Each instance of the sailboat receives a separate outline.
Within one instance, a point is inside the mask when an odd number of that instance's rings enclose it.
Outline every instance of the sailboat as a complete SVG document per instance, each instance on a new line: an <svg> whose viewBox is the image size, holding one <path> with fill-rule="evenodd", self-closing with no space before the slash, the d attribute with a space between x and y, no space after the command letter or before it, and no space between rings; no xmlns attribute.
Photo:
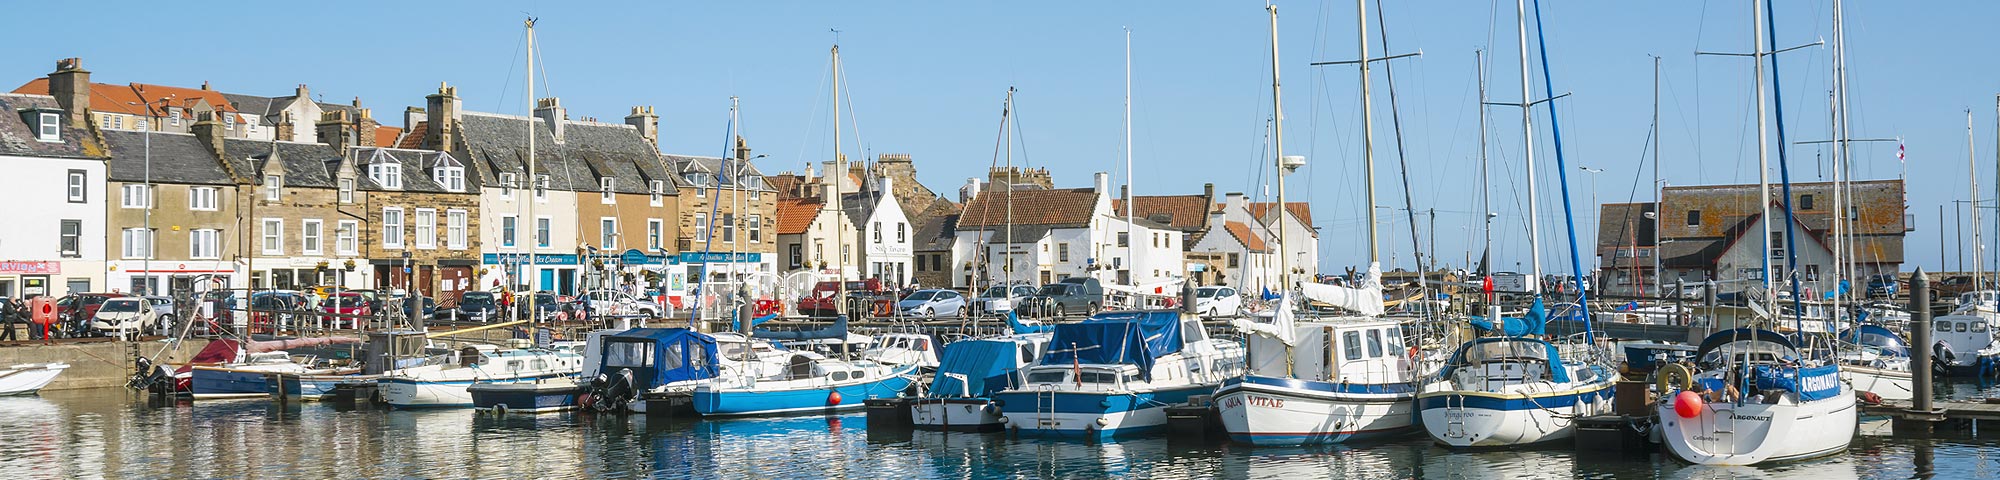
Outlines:
<svg viewBox="0 0 2000 480"><path fill-rule="evenodd" d="M1371 263L1367 277L1359 286L1347 287L1306 283L1299 287L1307 298L1360 313L1351 317L1319 316L1301 322L1295 309L1288 269L1282 268L1285 288L1270 324L1238 319L1233 324L1247 335L1247 370L1243 376L1225 380L1215 391L1215 401L1225 430L1233 441L1256 445L1302 445L1336 443L1408 432L1414 425L1414 359L1408 358L1403 333L1407 319L1383 317L1381 275L1372 210L1369 231ZM1276 7L1268 6L1272 33L1274 144L1279 159L1279 205L1284 204L1283 174L1287 171L1282 148L1282 110L1279 97ZM1372 135L1366 78L1368 70L1363 60L1364 138ZM1373 199L1372 144L1364 140L1369 165L1368 198ZM1368 58L1364 32L1361 58ZM1366 31L1366 16L1362 16L1362 32ZM1277 249L1285 251L1282 235Z"/></svg>
<svg viewBox="0 0 2000 480"><path fill-rule="evenodd" d="M1707 465L1746 465L1813 458L1847 450L1857 428L1857 409L1852 387L1841 380L1843 365L1836 359L1810 355L1824 350L1795 342L1817 342L1814 336L1802 335L1788 338L1764 329L1738 328L1713 334L1703 341L1696 354L1698 373L1670 396L1664 394L1657 406L1662 436L1674 456L1688 462ZM1775 43L1775 33L1769 33L1771 5L1768 0L1761 7L1751 1L1756 33L1753 37L1760 167L1768 165L1764 139L1764 57L1771 55L1763 42ZM1776 63L1772 62L1772 74L1780 145L1784 144L1782 97ZM1788 223L1793 223L1788 174L1780 148L1780 166L1787 195L1784 208ZM1762 190L1769 195L1768 168L1760 168ZM1795 264L1796 249L1786 248L1786 259ZM1796 298L1798 282L1795 276L1789 282ZM1795 239L1788 227L1784 238Z"/></svg>
<svg viewBox="0 0 2000 480"><path fill-rule="evenodd" d="M1574 418L1609 412L1616 377L1588 345L1557 345L1541 338L1548 317L1538 285L1530 284L1536 295L1524 319L1501 318L1499 306L1492 307L1490 315L1472 320L1490 322L1498 335L1476 338L1459 346L1439 373L1422 386L1417 396L1423 426L1435 442L1452 447L1494 447L1517 446L1571 438L1575 431ZM1533 147L1534 138L1529 90L1525 0L1517 0L1524 149L1529 179L1527 183L1531 260L1536 278L1541 278L1540 241ZM1579 268L1573 222L1570 227L1572 268ZM1561 138L1559 129L1554 130L1560 174ZM1505 328L1518 320L1522 328ZM1565 209L1570 204L1564 188ZM1595 340L1586 332L1585 342Z"/></svg>

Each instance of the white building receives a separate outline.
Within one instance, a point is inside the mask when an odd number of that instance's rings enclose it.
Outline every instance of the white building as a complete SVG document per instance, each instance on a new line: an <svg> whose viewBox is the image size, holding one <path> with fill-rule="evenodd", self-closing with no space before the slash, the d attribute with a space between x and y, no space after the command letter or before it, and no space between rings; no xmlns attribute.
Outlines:
<svg viewBox="0 0 2000 480"><path fill-rule="evenodd" d="M86 113L66 110L53 96L0 94L0 163L7 175L0 176L0 191L5 191L10 204L0 212L0 223L10 226L0 237L0 296L59 295L106 290L105 275L106 149L93 138L86 124Z"/></svg>
<svg viewBox="0 0 2000 480"><path fill-rule="evenodd" d="M912 277L912 239L915 231L893 192L892 178L882 177L869 185L876 187L842 196L841 207L854 235L850 243L858 246L860 257L855 261L864 267L860 271L860 278L877 278L888 288L897 288L909 283Z"/></svg>
<svg viewBox="0 0 2000 480"><path fill-rule="evenodd" d="M978 193L962 211L952 249L954 287L966 288L1006 281L1030 281L1044 284L1075 276L1090 276L1114 285L1147 285L1185 276L1183 233L1160 224L1138 219L1131 222L1112 214L1107 174L1097 173L1095 188L1067 189L1043 189L1025 186L992 189Z"/></svg>

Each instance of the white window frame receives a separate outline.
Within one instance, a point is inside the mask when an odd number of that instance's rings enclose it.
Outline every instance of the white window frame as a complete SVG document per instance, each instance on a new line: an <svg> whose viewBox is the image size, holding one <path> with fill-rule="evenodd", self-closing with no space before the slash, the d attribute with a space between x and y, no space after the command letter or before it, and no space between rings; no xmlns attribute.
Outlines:
<svg viewBox="0 0 2000 480"><path fill-rule="evenodd" d="M46 142L61 142L61 135L60 114L48 112L42 112L39 116L38 140Z"/></svg>
<svg viewBox="0 0 2000 480"><path fill-rule="evenodd" d="M551 248L553 235L553 218L550 216L538 216L535 220L535 231L533 232L536 248Z"/></svg>
<svg viewBox="0 0 2000 480"><path fill-rule="evenodd" d="M608 252L615 247L618 230L618 222L616 217L601 217L599 225L600 229L600 248Z"/></svg>
<svg viewBox="0 0 2000 480"><path fill-rule="evenodd" d="M514 191L516 187L516 174L509 172L503 172L498 174L499 190L499 196L503 199L512 199Z"/></svg>
<svg viewBox="0 0 2000 480"><path fill-rule="evenodd" d="M125 184L121 190L121 208L134 209L150 208L153 204L152 200L153 186L145 184Z"/></svg>
<svg viewBox="0 0 2000 480"><path fill-rule="evenodd" d="M651 180L649 185L650 195L650 206L658 207L663 205L663 201L665 184L664 180Z"/></svg>
<svg viewBox="0 0 2000 480"><path fill-rule="evenodd" d="M261 229L259 239L260 251L266 255L280 255L284 254L283 241L283 219L277 218L264 218L260 220ZM274 244L276 248L271 248Z"/></svg>
<svg viewBox="0 0 2000 480"><path fill-rule="evenodd" d="M872 239L873 243L879 244L883 243L883 226L881 222L877 221L872 223Z"/></svg>
<svg viewBox="0 0 2000 480"><path fill-rule="evenodd" d="M341 178L337 180L337 201L342 204L351 204L355 202L356 179L349 178Z"/></svg>
<svg viewBox="0 0 2000 480"><path fill-rule="evenodd" d="M66 190L68 201L72 203L86 203L88 200L88 172L83 170L70 170L67 174L67 190Z"/></svg>
<svg viewBox="0 0 2000 480"><path fill-rule="evenodd" d="M762 230L761 219L761 215L753 214L748 217L747 229L748 239L750 243L761 243L762 239L761 230Z"/></svg>
<svg viewBox="0 0 2000 480"><path fill-rule="evenodd" d="M416 208L412 217L412 229L415 236L413 245L418 249L435 249L437 245L437 210L429 208Z"/></svg>
<svg viewBox="0 0 2000 480"><path fill-rule="evenodd" d="M401 172L401 164L387 160L379 160L369 165L368 176L383 189L392 190L399 190L403 188Z"/></svg>
<svg viewBox="0 0 2000 480"><path fill-rule="evenodd" d="M384 207L381 222L381 239L382 247L386 249L404 249L403 231L405 222L404 211L401 207Z"/></svg>
<svg viewBox="0 0 2000 480"><path fill-rule="evenodd" d="M736 237L735 216L733 212L731 213L722 213L720 220L722 235L722 241L726 243L734 243Z"/></svg>
<svg viewBox="0 0 2000 480"><path fill-rule="evenodd" d="M651 250L659 250L663 249L664 243L664 223L662 219L656 218L649 218L647 221L647 247Z"/></svg>
<svg viewBox="0 0 2000 480"><path fill-rule="evenodd" d="M443 165L433 168L433 180L435 181L447 191L454 192L465 192L465 175L463 167L446 165Z"/></svg>
<svg viewBox="0 0 2000 480"><path fill-rule="evenodd" d="M695 230L694 241L699 242L708 242L710 235L707 213L694 213L694 226Z"/></svg>
<svg viewBox="0 0 2000 480"><path fill-rule="evenodd" d="M461 250L468 248L468 239L469 215L466 210L456 209L447 209L446 214L447 233L446 240L448 249Z"/></svg>
<svg viewBox="0 0 2000 480"><path fill-rule="evenodd" d="M301 230L302 254L308 256L323 255L323 219L301 219Z"/></svg>
<svg viewBox="0 0 2000 480"><path fill-rule="evenodd" d="M214 187L192 187L189 191L189 209L196 211L214 211L218 210L217 201L218 189Z"/></svg>
<svg viewBox="0 0 2000 480"><path fill-rule="evenodd" d="M519 217L514 215L502 215L500 218L499 233L501 241L501 247L506 248L515 248L518 244L518 236L520 228L518 223Z"/></svg>
<svg viewBox="0 0 2000 480"><path fill-rule="evenodd" d="M605 204L615 204L615 194L616 178L607 177L600 179L600 186L601 202Z"/></svg>
<svg viewBox="0 0 2000 480"><path fill-rule="evenodd" d="M542 202L546 202L549 196L549 191L552 184L552 178L548 175L539 175L536 180L535 191L534 195L536 200Z"/></svg>
<svg viewBox="0 0 2000 480"><path fill-rule="evenodd" d="M153 232L144 228L128 228L123 230L122 237L122 257L126 259L152 259L153 239Z"/></svg>
<svg viewBox="0 0 2000 480"><path fill-rule="evenodd" d="M264 175L264 181L265 193L264 200L268 202L276 202L282 200L282 196L284 183L282 175Z"/></svg>
<svg viewBox="0 0 2000 480"><path fill-rule="evenodd" d="M190 250L189 255L191 259L219 259L219 229L195 229L190 232Z"/></svg>
<svg viewBox="0 0 2000 480"><path fill-rule="evenodd" d="M359 243L358 222L353 220L339 220L336 226L336 253L342 255L353 255L358 254Z"/></svg>

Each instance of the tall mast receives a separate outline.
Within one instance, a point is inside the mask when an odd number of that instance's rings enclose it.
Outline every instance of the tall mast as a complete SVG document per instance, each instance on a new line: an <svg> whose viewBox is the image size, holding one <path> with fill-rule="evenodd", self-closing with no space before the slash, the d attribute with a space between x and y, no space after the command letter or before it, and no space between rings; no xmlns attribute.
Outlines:
<svg viewBox="0 0 2000 480"><path fill-rule="evenodd" d="M527 120L527 178L531 188L526 196L527 212L526 218L531 222L531 240L529 247L527 274L531 282L539 277L537 255L537 248L540 243L539 222L534 215L534 209L540 187L539 172L537 166L535 140L535 125L538 120L533 115L535 105L534 90L534 30L535 18L529 18L525 21L526 33L526 99L530 114ZM537 291L530 282L527 304L531 327L539 323L539 311L536 307ZM440 148L449 148L441 145Z"/></svg>
<svg viewBox="0 0 2000 480"><path fill-rule="evenodd" d="M832 64L832 104L834 140L835 169L826 176L832 179L834 212L840 212L844 217L842 182L848 174L844 153L841 150L840 93L841 67L839 56L839 47L837 43L831 48ZM836 315L846 315L846 283L845 266L848 256L846 249L844 230L847 222L838 220L835 224L836 254L837 258L836 265L837 280L834 300Z"/></svg>
<svg viewBox="0 0 2000 480"><path fill-rule="evenodd" d="M1008 183L1005 207L1006 228L1004 232L1006 243L1004 250L1007 254L1005 263L1003 264L1006 290L1006 298L1011 298L1012 274L1014 270L1013 245L1013 208L1012 195L1014 191L1014 173L1011 158L1012 135L1011 122L1012 99L1015 89L1011 85L1007 93L1003 112L1002 139L1004 147L1006 164L1010 178Z"/></svg>
<svg viewBox="0 0 2000 480"><path fill-rule="evenodd" d="M1137 260L1134 251L1135 239L1131 238L1133 226L1133 214L1136 208L1136 193L1133 188L1132 116L1131 111L1131 38L1129 26L1125 30L1125 86L1124 109L1124 132L1126 164L1126 186L1124 194L1127 239L1125 255L1128 259L1127 268L1134 272L1127 280L1134 286L1138 285L1136 272L1139 270L1128 261Z"/></svg>
<svg viewBox="0 0 2000 480"><path fill-rule="evenodd" d="M1654 64L1652 138L1653 142L1653 186L1655 197L1653 238L1652 245L1653 272L1657 288L1666 284L1661 267L1660 244L1660 234L1664 212L1663 185L1660 178L1659 148L1660 144L1659 127L1659 101L1660 57L1654 56ZM1639 276L1643 297L1644 274Z"/></svg>
<svg viewBox="0 0 2000 480"><path fill-rule="evenodd" d="M1969 179L1971 191L1971 230L1973 234L1975 247L1973 251L1973 284L1975 290L1980 289L1983 284L1981 280L1983 272L1984 259L1983 255L1984 245L1980 225L1980 198L1977 179L1977 163L1973 133L1973 119L1969 108L1966 112L1967 124Z"/></svg>
<svg viewBox="0 0 2000 480"><path fill-rule="evenodd" d="M1764 75L1764 52L1762 42L1764 31L1763 10L1756 1L1752 1L1753 21L1752 54L1754 62L1753 82L1756 106L1757 154L1759 165L1759 186L1761 217L1765 227L1759 234L1762 247L1760 256L1767 311L1776 314L1776 302L1775 279L1771 276L1770 253L1773 246L1770 236L1774 222L1770 214L1770 187L1766 123Z"/></svg>
<svg viewBox="0 0 2000 480"><path fill-rule="evenodd" d="M1370 63L1368 44L1366 0L1357 0L1359 78L1361 87L1361 101L1363 113L1363 137L1365 189L1367 198L1365 207L1367 220L1369 260L1372 264L1380 262L1380 255L1376 232L1378 224L1377 218L1373 147L1372 131L1372 105ZM1279 207L1281 215L1285 213L1282 201ZM1282 152L1282 142L1279 141L1279 151ZM1276 50L1274 45L1274 63ZM1279 158L1282 165L1282 153ZM1274 72L1274 88L1276 78Z"/></svg>
<svg viewBox="0 0 2000 480"><path fill-rule="evenodd" d="M1482 217L1483 223L1482 263L1487 267L1480 273L1490 274L1492 258L1492 214L1490 180L1491 169L1487 156L1487 116L1486 75L1483 60L1483 51L1475 50L1475 67L1479 91L1479 137L1480 179Z"/></svg>
<svg viewBox="0 0 2000 480"><path fill-rule="evenodd" d="M1270 19L1271 39L1271 55L1273 106L1273 145L1277 191L1277 208L1278 220L1276 228L1278 277L1281 292L1289 291L1292 286L1290 279L1290 260L1287 254L1287 241L1283 221L1286 205L1285 171L1282 136L1282 105L1280 91L1277 9L1276 5L1267 5ZM1371 233L1373 216L1372 209L1370 213ZM1371 258L1374 252L1371 234ZM1363 63L1364 72L1366 63ZM1361 37L1365 40L1365 34Z"/></svg>
<svg viewBox="0 0 2000 480"><path fill-rule="evenodd" d="M1833 91L1829 93L1830 131L1833 139L1834 211L1832 226L1835 252L1835 280L1833 306L1835 312L1840 312L1840 299L1847 293L1840 291L1841 282L1846 281L1853 272L1847 268L1851 253L1848 249L1845 233L1848 220L1845 193L1845 152L1847 148L1845 132L1842 128L1845 112L1841 101L1845 85L1844 53L1845 47L1842 32L1844 25L1842 0L1833 0L1831 16L1833 33L1832 57L1833 69Z"/></svg>
<svg viewBox="0 0 2000 480"><path fill-rule="evenodd" d="M1848 83L1847 79L1844 16L1843 0L1834 0L1833 7L1835 51L1833 59L1837 69L1835 94L1838 106L1837 147L1837 164L1836 173L1846 178L1846 182L1851 182L1851 153L1848 106ZM1857 269L1851 238L1841 238L1842 242L1846 244L1843 249L1849 274L1853 274ZM1841 210L1836 217L1842 219L1839 223L1846 223L1855 221L1846 210ZM1851 196L1845 185L1838 185L1842 192L1837 193L1837 200ZM1851 230L1852 225L1848 225L1848 235L1852 235ZM1847 203L1852 203L1852 198L1846 198Z"/></svg>
<svg viewBox="0 0 2000 480"><path fill-rule="evenodd" d="M1527 169L1526 180L1528 203L1529 241L1533 279L1528 283L1530 291L1540 295L1543 274L1541 262L1538 198L1533 144L1535 135L1533 130L1529 73L1528 46L1525 34L1525 23L1526 17L1525 0L1517 0L1517 34L1519 46L1520 81L1522 108L1522 120L1524 144L1524 155Z"/></svg>

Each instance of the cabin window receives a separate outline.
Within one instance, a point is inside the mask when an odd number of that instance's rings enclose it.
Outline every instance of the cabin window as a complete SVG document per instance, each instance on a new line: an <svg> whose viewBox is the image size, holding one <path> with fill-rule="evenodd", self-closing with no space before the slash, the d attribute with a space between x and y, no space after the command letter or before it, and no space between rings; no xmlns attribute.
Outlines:
<svg viewBox="0 0 2000 480"><path fill-rule="evenodd" d="M1402 351L1403 344L1400 334L1400 328L1393 327L1384 329L1384 334L1386 338L1386 346L1390 354L1396 356L1400 356Z"/></svg>
<svg viewBox="0 0 2000 480"><path fill-rule="evenodd" d="M1951 331L1951 322L1946 320L1940 320L1936 322L1934 330L1940 332L1947 332Z"/></svg>
<svg viewBox="0 0 2000 480"><path fill-rule="evenodd" d="M520 370L523 366L523 362L519 360L509 360L506 365L508 370Z"/></svg>
<svg viewBox="0 0 2000 480"><path fill-rule="evenodd" d="M535 370L544 370L548 369L548 364L546 360L537 359L533 361L533 365Z"/></svg>
<svg viewBox="0 0 2000 480"><path fill-rule="evenodd" d="M1955 332L1963 333L1968 331L1968 323L1955 323Z"/></svg>
<svg viewBox="0 0 2000 480"><path fill-rule="evenodd" d="M1059 383L1063 381L1066 376L1067 372L1058 370L1056 371L1045 371L1032 373L1028 376L1027 383Z"/></svg>
<svg viewBox="0 0 2000 480"><path fill-rule="evenodd" d="M848 373L844 371L835 371L830 374L830 378L834 381L844 381L848 379Z"/></svg>
<svg viewBox="0 0 2000 480"><path fill-rule="evenodd" d="M1986 331L1987 325L1983 322L1969 322L1971 332L1982 332Z"/></svg>
<svg viewBox="0 0 2000 480"><path fill-rule="evenodd" d="M1367 337L1368 356L1371 358L1377 358L1383 356L1383 347L1381 334L1381 330L1367 330Z"/></svg>
<svg viewBox="0 0 2000 480"><path fill-rule="evenodd" d="M1135 383L1141 381L1137 373L1128 373L1130 372L1124 374L1122 380L1127 383ZM1199 365L1195 365L1196 371L1199 371Z"/></svg>
<svg viewBox="0 0 2000 480"><path fill-rule="evenodd" d="M1080 383L1115 384L1118 378L1117 374L1108 372L1097 372L1088 371L1080 373Z"/></svg>
<svg viewBox="0 0 2000 480"><path fill-rule="evenodd" d="M1343 348L1346 360L1357 360L1361 358L1361 345L1359 332L1354 332L1350 331L1343 334Z"/></svg>
<svg viewBox="0 0 2000 480"><path fill-rule="evenodd" d="M859 380L867 378L867 374L866 371L851 371L851 378Z"/></svg>
<svg viewBox="0 0 2000 480"><path fill-rule="evenodd" d="M605 357L604 366L609 367L651 367L653 363L653 351L652 344L644 342L610 342L605 345Z"/></svg>
<svg viewBox="0 0 2000 480"><path fill-rule="evenodd" d="M667 350L664 358L658 359L662 370L674 370L682 367L682 360L685 350L684 344L680 343L674 343L667 346Z"/></svg>

